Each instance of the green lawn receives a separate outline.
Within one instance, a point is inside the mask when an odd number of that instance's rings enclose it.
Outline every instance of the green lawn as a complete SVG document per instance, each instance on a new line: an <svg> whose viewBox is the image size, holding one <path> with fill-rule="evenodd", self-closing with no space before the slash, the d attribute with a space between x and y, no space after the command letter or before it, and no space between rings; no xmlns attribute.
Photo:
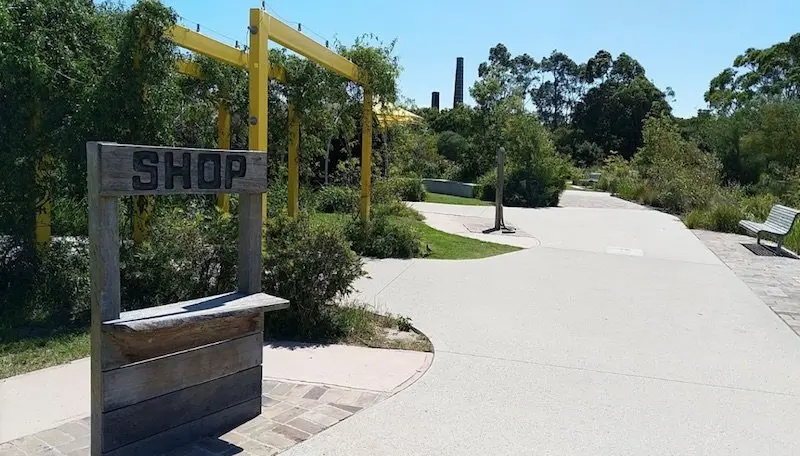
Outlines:
<svg viewBox="0 0 800 456"><path fill-rule="evenodd" d="M422 243L427 246L428 254L424 257L432 259L478 259L516 251L521 249L514 246L486 242L444 232L428 226L425 222L410 217L390 216L395 221L409 225L420 232ZM312 223L323 223L329 226L343 225L352 215L342 214L315 213L312 217Z"/></svg>
<svg viewBox="0 0 800 456"><path fill-rule="evenodd" d="M415 221L411 221L420 231L422 236L422 240L431 250L430 254L425 258L438 259L475 259L493 256L520 250L520 248L506 245L487 242L443 232L435 229L427 225L423 222Z"/></svg>
<svg viewBox="0 0 800 456"><path fill-rule="evenodd" d="M0 379L43 368L61 364L90 355L90 340L88 332L77 332L45 337L25 338L0 343Z"/></svg>
<svg viewBox="0 0 800 456"><path fill-rule="evenodd" d="M438 203L444 204L467 205L483 206L488 205L494 204L491 202L480 200L476 198L468 198L456 196L431 193L426 193L425 202Z"/></svg>

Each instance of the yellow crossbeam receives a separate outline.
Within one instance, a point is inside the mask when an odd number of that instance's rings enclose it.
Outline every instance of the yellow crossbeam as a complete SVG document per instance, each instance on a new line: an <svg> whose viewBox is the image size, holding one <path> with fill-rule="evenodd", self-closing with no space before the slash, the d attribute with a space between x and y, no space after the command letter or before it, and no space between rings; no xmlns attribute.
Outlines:
<svg viewBox="0 0 800 456"><path fill-rule="evenodd" d="M178 60L176 64L178 71L182 74L199 79L202 79L202 73L199 65L195 62L184 60ZM269 77L282 82L286 82L286 73L284 67L271 64Z"/></svg>
<svg viewBox="0 0 800 456"><path fill-rule="evenodd" d="M266 13L264 13L270 24L269 33L269 38L273 41L295 52L352 81L359 83L363 82L359 74L359 68L352 62L314 41L302 33L287 25Z"/></svg>
<svg viewBox="0 0 800 456"><path fill-rule="evenodd" d="M169 29L168 33L172 40L181 47L199 53L244 69L248 69L248 54L244 51L217 41L182 26L177 25Z"/></svg>

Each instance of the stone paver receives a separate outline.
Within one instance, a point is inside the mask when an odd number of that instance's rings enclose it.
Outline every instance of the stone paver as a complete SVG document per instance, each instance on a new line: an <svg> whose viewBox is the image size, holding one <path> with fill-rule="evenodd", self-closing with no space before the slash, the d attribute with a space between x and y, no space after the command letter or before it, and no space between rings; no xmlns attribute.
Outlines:
<svg viewBox="0 0 800 456"><path fill-rule="evenodd" d="M263 388L262 415L218 438L207 438L182 447L170 450L163 456L234 455L270 456L285 450L366 408L388 398L388 393L264 379ZM0 444L0 456L88 456L90 439L88 418L65 423L59 427Z"/></svg>
<svg viewBox="0 0 800 456"><path fill-rule="evenodd" d="M765 248L756 246L756 240L751 237L736 234L713 232L701 230L693 230L696 236L726 264L765 303L800 336L800 260L784 256L777 256ZM768 252L768 255L758 255L745 246L760 252Z"/></svg>

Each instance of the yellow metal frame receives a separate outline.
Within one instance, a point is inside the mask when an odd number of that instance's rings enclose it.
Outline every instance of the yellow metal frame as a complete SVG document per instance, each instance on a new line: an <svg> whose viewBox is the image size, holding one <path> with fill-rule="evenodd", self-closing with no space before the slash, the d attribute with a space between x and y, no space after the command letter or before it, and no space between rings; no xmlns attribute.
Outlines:
<svg viewBox="0 0 800 456"><path fill-rule="evenodd" d="M282 81L286 80L284 67L270 67L268 56L268 40L273 41L364 87L364 102L362 126L362 159L360 216L366 221L369 217L369 210L371 189L372 127L372 95L363 74L355 64L259 9L254 8L249 10L249 52L231 47L184 27L176 26L169 31L170 38L179 46L247 70L250 76L249 87L249 149L267 151L267 139L268 113L267 109L268 89L267 81L269 77ZM289 135L289 212L293 217L297 213L299 193L299 121L294 110L290 105ZM178 62L179 68L184 74L199 75L199 69L188 62Z"/></svg>

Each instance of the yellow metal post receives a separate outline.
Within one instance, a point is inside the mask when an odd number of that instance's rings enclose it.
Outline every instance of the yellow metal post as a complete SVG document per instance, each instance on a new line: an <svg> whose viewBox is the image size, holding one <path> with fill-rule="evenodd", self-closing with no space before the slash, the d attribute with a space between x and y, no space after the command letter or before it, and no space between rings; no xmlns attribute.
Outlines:
<svg viewBox="0 0 800 456"><path fill-rule="evenodd" d="M35 176L37 187L37 196L35 208L36 212L35 217L35 238L36 242L40 247L49 244L51 237L51 214L52 206L50 194L49 179L49 167L51 166L49 154L36 161ZM41 126L42 116L42 108L40 102L37 101L34 108L34 112L31 118L31 134L38 137Z"/></svg>
<svg viewBox="0 0 800 456"><path fill-rule="evenodd" d="M218 109L217 136L218 139L217 144L218 149L231 149L231 138L230 133L231 117L229 105L226 100L220 100ZM229 194L218 194L217 199L217 206L222 213L227 214L229 213Z"/></svg>
<svg viewBox="0 0 800 456"><path fill-rule="evenodd" d="M366 87L364 88L362 130L362 149L361 172L361 185L360 214L362 221L369 221L371 190L372 141L372 91Z"/></svg>
<svg viewBox="0 0 800 456"><path fill-rule="evenodd" d="M289 130L288 153L288 215L291 217L296 217L299 209L299 160L300 122L292 104L288 104L288 122Z"/></svg>
<svg viewBox="0 0 800 456"><path fill-rule="evenodd" d="M153 196L138 195L132 197L132 236L134 243L139 244L146 240L149 236L149 226L151 217L154 210L155 202ZM138 47L134 50L133 63L134 70L138 73L141 68L142 53L145 47L149 47L150 43L145 38L142 30L140 30ZM138 96L143 97L141 93Z"/></svg>
<svg viewBox="0 0 800 456"><path fill-rule="evenodd" d="M250 31L248 68L249 76L249 123L248 135L249 149L266 152L267 148L268 104L268 88L269 64L268 55L269 17L257 8L250 9L249 26ZM262 217L266 221L266 194L262 199Z"/></svg>

